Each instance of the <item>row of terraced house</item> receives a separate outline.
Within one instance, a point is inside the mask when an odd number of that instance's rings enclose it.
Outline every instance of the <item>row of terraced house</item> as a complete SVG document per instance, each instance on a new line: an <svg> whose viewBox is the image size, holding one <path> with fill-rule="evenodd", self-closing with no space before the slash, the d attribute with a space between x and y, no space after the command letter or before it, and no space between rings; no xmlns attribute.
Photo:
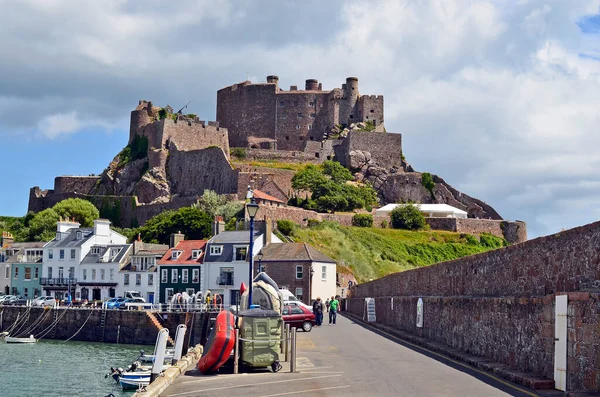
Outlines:
<svg viewBox="0 0 600 397"><path fill-rule="evenodd" d="M225 305L235 304L242 282L248 285L250 231L225 231L224 222L218 218L213 223L213 237L208 240L186 240L184 234L178 233L170 235L170 245L145 243L140 238L128 244L126 237L111 229L109 220L96 219L92 228L80 227L79 223L68 220L57 221L56 237L48 242L14 242L9 233L3 233L0 255L0 293L19 295L32 299L42 295L52 296L59 300L67 300L69 293L73 301L102 301L115 297L125 296L125 291L138 291L150 303L168 303L176 293L186 292L190 295L208 291ZM308 244L282 242L265 222L262 227L257 227L253 237L254 274L265 270L282 287L288 288L302 301L309 303L318 297L332 296L336 294L336 262Z"/></svg>

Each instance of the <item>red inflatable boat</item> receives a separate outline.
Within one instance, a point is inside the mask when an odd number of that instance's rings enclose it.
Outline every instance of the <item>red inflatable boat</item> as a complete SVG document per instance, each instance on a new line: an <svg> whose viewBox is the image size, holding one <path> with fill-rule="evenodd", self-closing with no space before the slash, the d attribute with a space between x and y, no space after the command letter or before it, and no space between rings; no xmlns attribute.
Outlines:
<svg viewBox="0 0 600 397"><path fill-rule="evenodd" d="M235 328L234 330L235 319L234 315L229 311L221 311L217 316L215 324L210 334L202 355L198 363L197 367L203 374L210 374L216 372L229 358L235 344Z"/></svg>

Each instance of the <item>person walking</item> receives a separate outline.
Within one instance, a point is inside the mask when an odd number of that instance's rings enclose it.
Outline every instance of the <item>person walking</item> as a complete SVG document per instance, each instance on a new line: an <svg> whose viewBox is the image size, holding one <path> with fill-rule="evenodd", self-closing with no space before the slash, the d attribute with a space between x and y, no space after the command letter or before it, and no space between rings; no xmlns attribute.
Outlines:
<svg viewBox="0 0 600 397"><path fill-rule="evenodd" d="M316 327L320 327L322 325L323 319L323 304L320 297L318 297L316 301L313 304L313 312L315 316L316 322Z"/></svg>
<svg viewBox="0 0 600 397"><path fill-rule="evenodd" d="M330 302L329 311L329 325L336 325L336 320L339 304L338 300L333 297L332 297Z"/></svg>
<svg viewBox="0 0 600 397"><path fill-rule="evenodd" d="M330 300L328 297L325 303L326 308L327 312L329 312L330 304Z"/></svg>

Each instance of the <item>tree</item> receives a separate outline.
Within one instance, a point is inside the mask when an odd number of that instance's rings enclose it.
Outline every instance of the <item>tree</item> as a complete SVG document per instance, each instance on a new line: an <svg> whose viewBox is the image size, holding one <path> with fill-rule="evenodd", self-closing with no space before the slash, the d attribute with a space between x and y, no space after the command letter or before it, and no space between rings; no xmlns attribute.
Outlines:
<svg viewBox="0 0 600 397"><path fill-rule="evenodd" d="M73 219L81 224L82 227L89 227L93 225L93 221L99 218L99 210L89 201L77 198L72 198L61 201L52 207L39 212L29 219L29 227L28 240L33 241L48 241L55 237L56 229L56 222L62 219Z"/></svg>
<svg viewBox="0 0 600 397"><path fill-rule="evenodd" d="M203 211L197 208L187 207L183 207L175 211L166 211L148 220L145 225L139 228L138 231L143 241L157 243L168 244L170 235L174 233L184 232L187 239L205 239L211 237L211 230L212 218Z"/></svg>
<svg viewBox="0 0 600 397"><path fill-rule="evenodd" d="M328 180L324 175L322 170L317 166L313 164L309 164L294 175L292 179L292 188L297 191L303 190L308 191L313 191L320 185L326 182Z"/></svg>
<svg viewBox="0 0 600 397"><path fill-rule="evenodd" d="M236 216L243 210L244 206L242 203L230 200L224 195L220 195L212 190L205 190L203 194L192 207L200 210L204 212L212 219L217 215L223 217L226 223Z"/></svg>
<svg viewBox="0 0 600 397"><path fill-rule="evenodd" d="M329 176L333 182L342 184L353 179L352 173L346 168L339 163L330 160L326 160L323 164L323 173Z"/></svg>
<svg viewBox="0 0 600 397"><path fill-rule="evenodd" d="M410 204L402 205L395 208L391 213L391 223L393 228L399 229L416 230L424 228L426 223L423 215L418 207L414 205Z"/></svg>

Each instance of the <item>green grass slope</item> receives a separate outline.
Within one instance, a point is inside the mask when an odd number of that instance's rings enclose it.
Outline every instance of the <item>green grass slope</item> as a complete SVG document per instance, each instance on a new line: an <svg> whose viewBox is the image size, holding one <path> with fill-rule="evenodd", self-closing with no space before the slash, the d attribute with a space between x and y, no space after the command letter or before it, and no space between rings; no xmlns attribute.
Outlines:
<svg viewBox="0 0 600 397"><path fill-rule="evenodd" d="M501 247L506 244L504 240L490 235L481 235L479 239L470 235L449 232L435 231L407 231L391 229L348 227L328 222L324 222L318 225L308 228L294 230L294 240L306 242L337 261L339 271L343 271L349 268L359 282L375 279L392 273L429 265L478 253Z"/></svg>

